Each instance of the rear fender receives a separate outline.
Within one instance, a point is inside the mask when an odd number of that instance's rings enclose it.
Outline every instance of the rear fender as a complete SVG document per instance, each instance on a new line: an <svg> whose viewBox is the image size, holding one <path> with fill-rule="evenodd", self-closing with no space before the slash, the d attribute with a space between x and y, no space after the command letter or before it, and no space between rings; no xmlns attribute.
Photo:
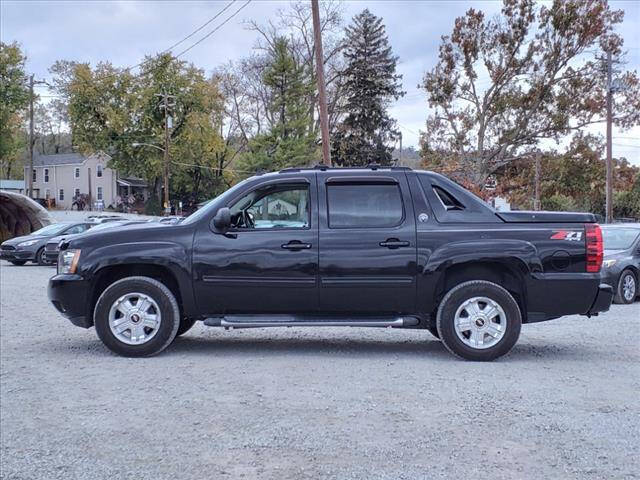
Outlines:
<svg viewBox="0 0 640 480"><path fill-rule="evenodd" d="M521 280L529 277L534 272L542 272L542 264L535 246L530 242L519 240L488 240L484 239L449 243L435 250L426 263L421 274L422 279L419 283L428 287L419 293L424 302L421 306L427 311L437 308L439 300L445 293L447 276L447 272L455 271L456 278L467 280L478 279L497 281L501 278L516 279L503 286L508 290L518 295L522 310L526 313L527 295L526 282ZM425 299L432 299L428 303ZM422 303L419 297L418 304ZM465 276L468 269L468 277ZM474 278L479 276L484 278ZM428 289L432 291L423 291Z"/></svg>

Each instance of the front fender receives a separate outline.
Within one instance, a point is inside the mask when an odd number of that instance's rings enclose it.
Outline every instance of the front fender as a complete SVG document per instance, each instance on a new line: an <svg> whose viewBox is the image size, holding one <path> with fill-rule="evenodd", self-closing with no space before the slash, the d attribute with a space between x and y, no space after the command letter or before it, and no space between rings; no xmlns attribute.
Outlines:
<svg viewBox="0 0 640 480"><path fill-rule="evenodd" d="M113 244L102 246L88 251L85 258L83 251L79 273L85 277L95 279L101 270L108 267L131 265L152 265L166 268L175 278L179 287L183 305L186 311L193 311L195 307L190 271L191 271L191 259L185 248L181 245L173 242L163 241L142 241Z"/></svg>

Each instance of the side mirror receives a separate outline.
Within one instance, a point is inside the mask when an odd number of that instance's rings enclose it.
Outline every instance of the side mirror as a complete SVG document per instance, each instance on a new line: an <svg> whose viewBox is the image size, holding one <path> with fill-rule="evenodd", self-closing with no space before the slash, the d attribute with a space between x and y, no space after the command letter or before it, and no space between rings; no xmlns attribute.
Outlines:
<svg viewBox="0 0 640 480"><path fill-rule="evenodd" d="M224 233L230 228L231 224L231 217L230 208L224 207L219 209L213 219L213 225L218 232Z"/></svg>

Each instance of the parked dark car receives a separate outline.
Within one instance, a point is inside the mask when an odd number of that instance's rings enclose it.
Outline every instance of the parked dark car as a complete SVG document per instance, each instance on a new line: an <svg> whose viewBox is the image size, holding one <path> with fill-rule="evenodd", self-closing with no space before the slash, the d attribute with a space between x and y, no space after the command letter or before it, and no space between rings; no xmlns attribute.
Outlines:
<svg viewBox="0 0 640 480"><path fill-rule="evenodd" d="M601 230L590 213L496 212L482 200L440 174L397 167L333 168L318 166L255 176L239 183L178 224L160 227L147 224L89 233L62 243L57 275L49 279L48 296L56 308L76 326L95 327L99 337L111 351L127 356L145 356L159 353L200 319L205 325L238 328L280 326L349 326L427 329L440 339L451 352L470 360L491 360L509 352L519 337L521 325L574 314L592 316L609 309L614 289L601 283L600 272L603 251Z"/></svg>
<svg viewBox="0 0 640 480"><path fill-rule="evenodd" d="M61 235L71 235L84 232L92 225L90 222L65 222L51 224L31 233L30 235L18 237L3 242L0 246L0 258L8 261L15 265L23 265L30 261L36 262L41 265L47 265L47 260L45 254L45 244L50 238Z"/></svg>
<svg viewBox="0 0 640 480"><path fill-rule="evenodd" d="M633 303L639 294L638 282L640 281L640 224L620 224L606 225L602 227L604 246L603 280L614 288L614 302L625 304Z"/></svg>
<svg viewBox="0 0 640 480"><path fill-rule="evenodd" d="M127 219L119 215L101 214L96 214L92 215L86 216L86 220L91 222L97 224L116 221L123 221Z"/></svg>
<svg viewBox="0 0 640 480"><path fill-rule="evenodd" d="M52 265L55 265L57 261L59 252L59 244L64 241L86 233L90 230L98 231L109 228L114 228L128 225L146 223L142 220L128 220L124 221L104 221L101 223L90 223L88 229L84 232L72 234L65 234L54 237L48 240L45 246L45 250L44 254L46 262Z"/></svg>

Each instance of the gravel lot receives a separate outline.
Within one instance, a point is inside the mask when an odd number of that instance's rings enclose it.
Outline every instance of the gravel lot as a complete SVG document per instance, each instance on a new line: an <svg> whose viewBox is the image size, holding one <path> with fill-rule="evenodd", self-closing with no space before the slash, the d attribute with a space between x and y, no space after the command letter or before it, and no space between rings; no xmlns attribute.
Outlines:
<svg viewBox="0 0 640 480"><path fill-rule="evenodd" d="M53 268L32 266L14 267L2 261L0 265L1 287L1 399L1 478L6 479L297 479L376 479L489 478L622 479L639 478L640 440L640 304L613 307L610 312L597 318L573 317L524 327L520 341L510 355L489 365L456 360L426 331L367 329L270 329L227 332L198 325L157 358L133 360L116 357L103 347L92 330L78 329L58 315L46 298L46 284Z"/></svg>

